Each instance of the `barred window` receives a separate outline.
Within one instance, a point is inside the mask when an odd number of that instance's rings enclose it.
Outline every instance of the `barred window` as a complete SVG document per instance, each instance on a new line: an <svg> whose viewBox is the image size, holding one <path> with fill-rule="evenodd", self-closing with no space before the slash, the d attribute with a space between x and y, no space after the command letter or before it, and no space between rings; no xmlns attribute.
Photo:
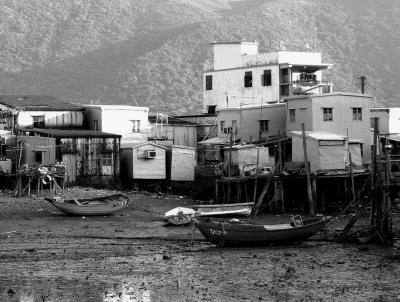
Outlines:
<svg viewBox="0 0 400 302"><path fill-rule="evenodd" d="M271 86L272 81L271 74L271 70L264 70L263 74L261 76L261 85L264 86Z"/></svg>
<svg viewBox="0 0 400 302"><path fill-rule="evenodd" d="M260 132L262 133L269 132L269 120L259 120L259 124Z"/></svg>
<svg viewBox="0 0 400 302"><path fill-rule="evenodd" d="M208 75L205 77L206 83L206 90L212 90L213 88L213 86L212 75Z"/></svg>
<svg viewBox="0 0 400 302"><path fill-rule="evenodd" d="M250 70L249 72L245 72L244 81L244 87L252 87L252 73Z"/></svg>
<svg viewBox="0 0 400 302"><path fill-rule="evenodd" d="M296 109L289 109L289 119L290 123L292 123L296 122L296 118L295 113L296 115Z"/></svg>
<svg viewBox="0 0 400 302"><path fill-rule="evenodd" d="M358 121L362 121L362 108L352 108L353 114L353 120Z"/></svg>
<svg viewBox="0 0 400 302"><path fill-rule="evenodd" d="M333 121L333 108L323 108L323 121Z"/></svg>

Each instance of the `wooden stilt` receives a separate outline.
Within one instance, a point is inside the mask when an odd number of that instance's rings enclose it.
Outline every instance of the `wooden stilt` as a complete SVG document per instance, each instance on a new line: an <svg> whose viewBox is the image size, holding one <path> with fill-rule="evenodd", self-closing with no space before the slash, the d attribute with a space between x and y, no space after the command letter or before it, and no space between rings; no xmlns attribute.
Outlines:
<svg viewBox="0 0 400 302"><path fill-rule="evenodd" d="M249 198L247 184L245 183L243 183L245 194L245 202L249 202Z"/></svg>
<svg viewBox="0 0 400 302"><path fill-rule="evenodd" d="M215 182L215 202L218 203L219 197L219 183L218 178Z"/></svg>
<svg viewBox="0 0 400 302"><path fill-rule="evenodd" d="M240 203L242 198L242 196L240 180L238 180L240 181L236 183L237 191L237 202Z"/></svg>

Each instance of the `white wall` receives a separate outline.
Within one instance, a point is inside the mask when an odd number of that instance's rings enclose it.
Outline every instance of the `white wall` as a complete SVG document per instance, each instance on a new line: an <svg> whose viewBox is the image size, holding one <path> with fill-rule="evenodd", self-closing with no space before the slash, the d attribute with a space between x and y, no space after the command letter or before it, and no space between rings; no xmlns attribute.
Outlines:
<svg viewBox="0 0 400 302"><path fill-rule="evenodd" d="M195 149L189 148L184 148L176 147L172 146L171 167L171 181L194 181L195 175L196 157L195 153L196 153Z"/></svg>
<svg viewBox="0 0 400 302"><path fill-rule="evenodd" d="M140 120L140 132L146 134L148 130L148 108L146 107L125 106L103 105L99 106L93 105L86 106L86 115L91 129L93 130L94 120L98 120L99 131L122 135L123 137L132 134L132 120Z"/></svg>
<svg viewBox="0 0 400 302"><path fill-rule="evenodd" d="M322 131L346 136L348 131L349 139L358 139L362 141L363 145L363 158L364 162L369 162L371 158L370 125L370 104L371 97L367 95L342 93L334 93L330 94L315 95L287 98L287 131L301 131L301 117L294 123L290 123L290 113L289 109L296 109L296 119L301 108L305 108L303 115L307 131ZM323 121L323 108L333 108L333 121ZM352 107L362 108L362 121L354 121Z"/></svg>
<svg viewBox="0 0 400 302"><path fill-rule="evenodd" d="M149 144L141 146L132 149L132 179L166 179L166 150L163 148ZM156 150L156 157L153 159L144 159L144 154L146 150Z"/></svg>
<svg viewBox="0 0 400 302"><path fill-rule="evenodd" d="M83 113L80 111L19 111L17 122L20 127L33 127L33 116L44 116L45 122L45 127L70 127L68 126L75 127L81 127L83 124Z"/></svg>
<svg viewBox="0 0 400 302"><path fill-rule="evenodd" d="M278 51L278 57L279 63L283 63L303 65L316 65L321 64L321 53L303 52Z"/></svg>
<svg viewBox="0 0 400 302"><path fill-rule="evenodd" d="M254 141L259 139L259 120L269 120L269 133L262 133L261 138L266 138L269 136L278 135L279 130L282 134L285 130L286 120L286 108L285 104L271 104L260 107L256 106L252 106L249 108L233 108L219 111L217 116L218 130L218 137L230 137L230 134L224 134L221 130L221 121L225 121L226 127L230 127L232 123L232 120L236 120L238 129L234 136L234 138L247 142Z"/></svg>
<svg viewBox="0 0 400 302"><path fill-rule="evenodd" d="M389 127L389 133L400 133L400 108L390 108Z"/></svg>
<svg viewBox="0 0 400 302"><path fill-rule="evenodd" d="M231 107L237 107L244 104L248 105L265 103L273 101L279 101L280 94L279 77L279 65L269 65L267 66L261 66L221 71L210 72L204 73L203 90L203 112L206 113L208 105L217 105L217 109L221 109ZM271 70L271 77L272 81L271 86L261 86L261 76L265 70ZM244 76L246 71L252 71L253 84L252 87L244 87ZM208 74L213 76L213 90L205 90L205 78Z"/></svg>
<svg viewBox="0 0 400 302"><path fill-rule="evenodd" d="M213 44L214 58L214 70L218 70L223 69L241 67L242 65L242 55L256 55L258 52L258 44L250 42L235 42L231 43L217 43Z"/></svg>

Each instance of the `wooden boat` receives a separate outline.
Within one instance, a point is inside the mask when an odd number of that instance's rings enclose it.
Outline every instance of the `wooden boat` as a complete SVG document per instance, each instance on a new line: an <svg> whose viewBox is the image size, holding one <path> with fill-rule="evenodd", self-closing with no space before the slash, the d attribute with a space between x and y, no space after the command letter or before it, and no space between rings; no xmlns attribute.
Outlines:
<svg viewBox="0 0 400 302"><path fill-rule="evenodd" d="M248 203L244 203L224 204L202 205L194 205L193 208L196 212L196 216L200 217L233 216L250 216L251 212L254 205L253 201Z"/></svg>
<svg viewBox="0 0 400 302"><path fill-rule="evenodd" d="M165 213L165 219L169 221L171 224L176 225L182 225L190 223L196 212L192 209L183 207L177 207Z"/></svg>
<svg viewBox="0 0 400 302"><path fill-rule="evenodd" d="M298 219L293 219L291 223L271 225L263 225L253 224L246 222L242 222L237 219L232 219L228 221L221 221L209 219L195 219L195 225L200 232L212 243L219 246L234 245L259 245L282 244L288 244L306 240L322 229L326 221L324 217L316 218L303 221Z"/></svg>
<svg viewBox="0 0 400 302"><path fill-rule="evenodd" d="M85 216L110 215L116 212L121 210L126 207L129 199L126 195L122 194L111 195L87 199L65 199L65 200L60 197L46 198L51 204L64 213L72 215Z"/></svg>

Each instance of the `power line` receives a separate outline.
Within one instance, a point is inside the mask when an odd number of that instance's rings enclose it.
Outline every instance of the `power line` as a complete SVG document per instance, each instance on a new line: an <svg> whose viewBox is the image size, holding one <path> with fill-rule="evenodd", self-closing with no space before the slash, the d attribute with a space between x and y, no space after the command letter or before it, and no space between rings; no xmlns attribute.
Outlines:
<svg viewBox="0 0 400 302"><path fill-rule="evenodd" d="M387 89L382 88L377 86L374 86L369 83L367 83L367 85L374 89L379 90L386 94L386 95L391 97L392 99L397 100L400 98L400 96L399 95L395 96L393 92Z"/></svg>

